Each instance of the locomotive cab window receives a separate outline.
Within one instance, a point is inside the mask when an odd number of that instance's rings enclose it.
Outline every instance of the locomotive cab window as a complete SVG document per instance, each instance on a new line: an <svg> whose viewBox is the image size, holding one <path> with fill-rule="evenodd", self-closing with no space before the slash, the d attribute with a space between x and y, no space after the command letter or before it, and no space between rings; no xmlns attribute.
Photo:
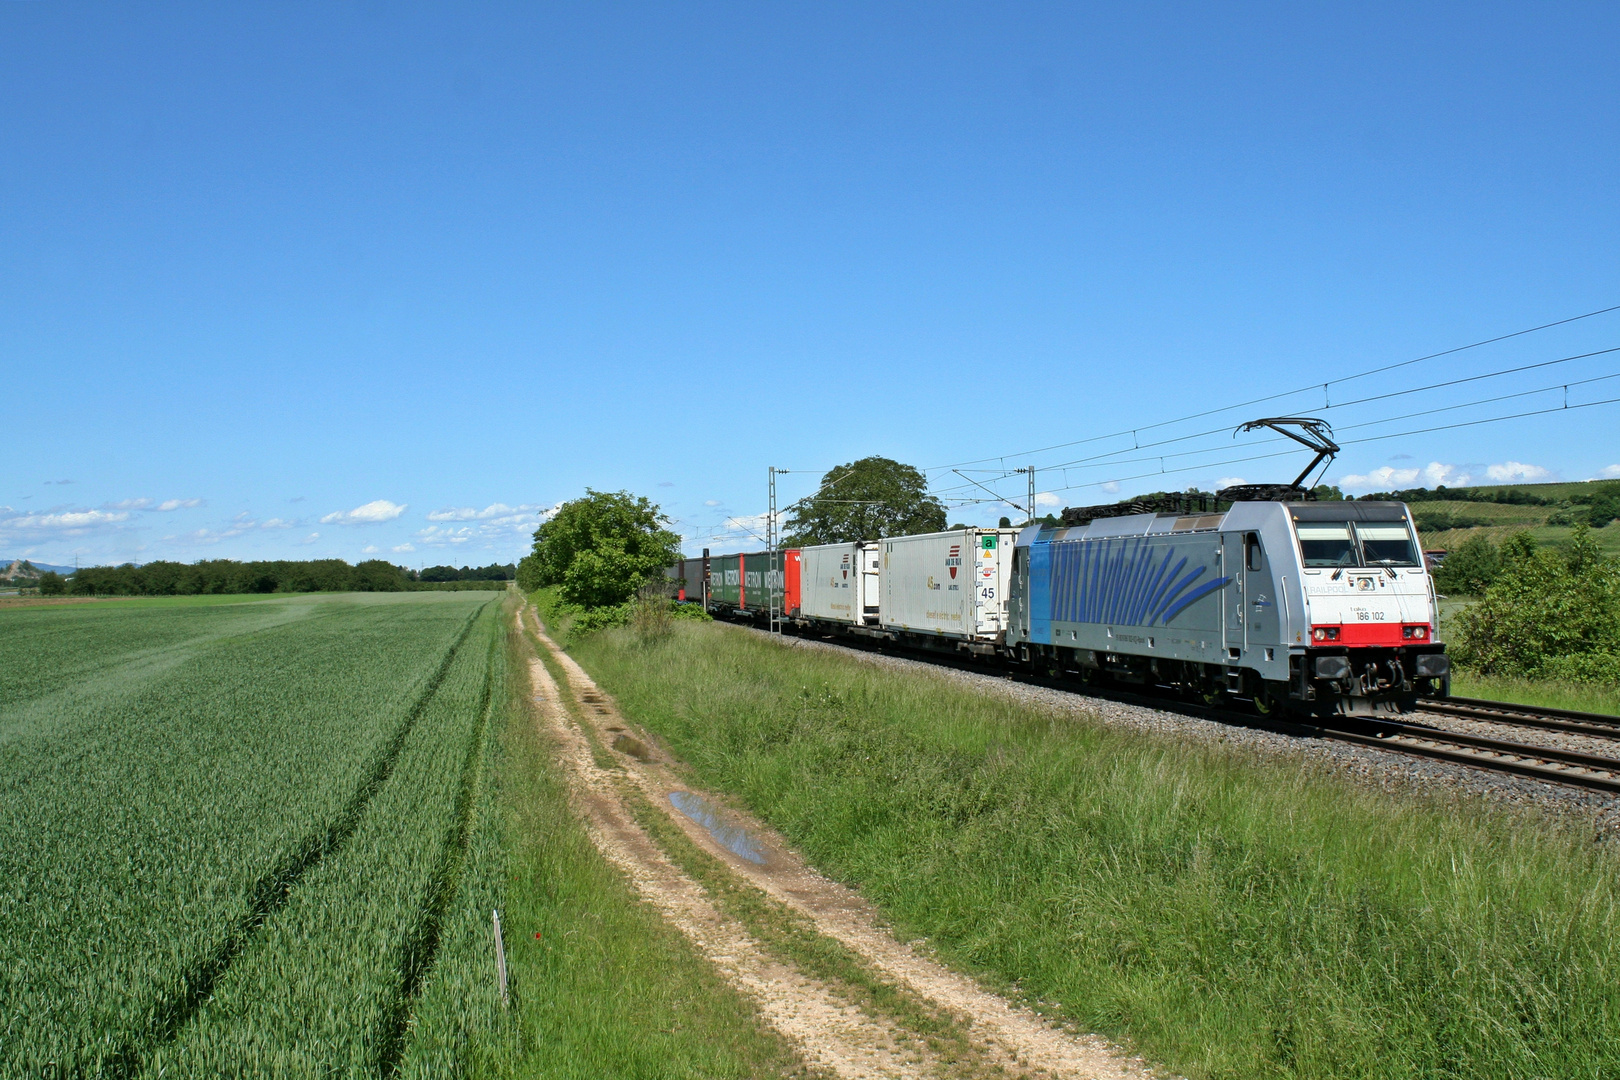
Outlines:
<svg viewBox="0 0 1620 1080"><path fill-rule="evenodd" d="M1355 545L1348 522L1298 522L1296 526L1304 568L1331 568L1357 565L1358 561Z"/></svg>
<svg viewBox="0 0 1620 1080"><path fill-rule="evenodd" d="M1261 571L1262 550L1258 534L1250 532L1245 535L1246 564L1249 571Z"/></svg>
<svg viewBox="0 0 1620 1080"><path fill-rule="evenodd" d="M1358 522L1355 527L1363 549L1367 565L1378 565L1396 567L1414 567L1420 564L1415 544L1405 523L1364 523Z"/></svg>

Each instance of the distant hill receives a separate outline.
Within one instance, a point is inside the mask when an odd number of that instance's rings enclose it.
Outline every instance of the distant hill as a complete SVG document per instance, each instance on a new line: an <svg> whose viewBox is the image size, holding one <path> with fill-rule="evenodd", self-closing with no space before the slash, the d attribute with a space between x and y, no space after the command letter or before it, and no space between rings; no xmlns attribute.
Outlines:
<svg viewBox="0 0 1620 1080"><path fill-rule="evenodd" d="M0 579L12 579L20 577L34 577L49 570L65 575L73 574L75 567L51 564L28 560L0 558ZM35 573L28 573L24 564L32 567Z"/></svg>
<svg viewBox="0 0 1620 1080"><path fill-rule="evenodd" d="M1620 555L1620 479L1567 483L1517 484L1428 489L1418 488L1376 493L1361 498L1384 498L1408 503L1426 548L1449 549L1474 536L1485 536L1496 542L1516 531L1529 530L1539 541L1558 544L1566 540L1575 524L1587 524L1600 547Z"/></svg>

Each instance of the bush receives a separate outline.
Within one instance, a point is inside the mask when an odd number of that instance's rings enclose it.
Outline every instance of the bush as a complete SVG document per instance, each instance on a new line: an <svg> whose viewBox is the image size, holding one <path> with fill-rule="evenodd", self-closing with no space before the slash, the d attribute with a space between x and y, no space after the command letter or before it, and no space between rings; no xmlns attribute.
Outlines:
<svg viewBox="0 0 1620 1080"><path fill-rule="evenodd" d="M587 496L567 502L536 531L533 552L518 566L519 587L525 591L553 585L559 586L562 600L586 609L617 607L632 599L639 589L680 557L679 536L666 528L669 519L648 499L625 492L605 493L587 489Z"/></svg>
<svg viewBox="0 0 1620 1080"><path fill-rule="evenodd" d="M1518 533L1502 544L1500 570L1480 602L1458 615L1452 652L1458 663L1488 675L1506 675L1539 678L1556 670L1565 678L1588 678L1605 669L1602 654L1620 653L1620 566L1602 555L1584 526L1577 526L1568 550L1559 554L1538 551L1528 533Z"/></svg>
<svg viewBox="0 0 1620 1080"><path fill-rule="evenodd" d="M1545 678L1587 683L1599 683L1620 686L1620 652L1609 650L1553 658L1543 665L1541 676Z"/></svg>
<svg viewBox="0 0 1620 1080"><path fill-rule="evenodd" d="M1501 568L1501 557L1496 547L1484 536L1473 536L1449 554L1434 572L1435 587L1442 592L1477 596L1483 594L1496 578Z"/></svg>
<svg viewBox="0 0 1620 1080"><path fill-rule="evenodd" d="M46 571L39 579L38 587L41 595L56 596L64 595L66 591L66 580L59 574L53 571Z"/></svg>
<svg viewBox="0 0 1620 1080"><path fill-rule="evenodd" d="M590 608L584 608L578 605L568 604L559 605L560 612L572 616L571 634L576 636L625 625L629 622L634 605L634 601L628 601L623 604Z"/></svg>
<svg viewBox="0 0 1620 1080"><path fill-rule="evenodd" d="M1482 517L1464 514L1453 514L1443 511L1437 512L1423 512L1415 515L1415 522L1420 533L1430 533L1473 528L1491 524L1490 520Z"/></svg>

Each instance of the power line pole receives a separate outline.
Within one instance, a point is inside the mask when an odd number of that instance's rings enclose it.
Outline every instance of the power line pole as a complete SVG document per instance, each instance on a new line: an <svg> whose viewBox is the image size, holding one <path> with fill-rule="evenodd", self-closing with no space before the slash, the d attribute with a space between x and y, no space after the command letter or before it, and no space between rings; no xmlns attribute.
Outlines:
<svg viewBox="0 0 1620 1080"><path fill-rule="evenodd" d="M767 524L767 540L769 552L769 579L768 586L770 601L769 628L772 633L780 633L781 613L781 559L779 550L777 523L777 475L780 470L772 465L769 469L769 494Z"/></svg>
<svg viewBox="0 0 1620 1080"><path fill-rule="evenodd" d="M1028 506L1027 524L1034 524L1035 520L1036 501L1035 478L1035 468L1032 466L1013 469L1013 472L1027 474L1028 485L1027 508Z"/></svg>

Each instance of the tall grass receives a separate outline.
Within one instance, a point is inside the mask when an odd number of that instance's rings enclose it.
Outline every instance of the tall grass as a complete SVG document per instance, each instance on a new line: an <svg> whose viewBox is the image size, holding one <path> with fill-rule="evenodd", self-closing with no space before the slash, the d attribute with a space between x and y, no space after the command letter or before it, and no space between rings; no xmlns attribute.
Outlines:
<svg viewBox="0 0 1620 1080"><path fill-rule="evenodd" d="M707 785L736 794L827 871L861 888L905 934L926 935L949 961L1056 1008L1083 1027L1130 1040L1152 1059L1195 1077L1588 1077L1620 1074L1620 863L1578 827L1494 810L1475 802L1388 794L1302 762L1117 730L965 688L928 673L896 673L833 654L790 648L731 628L686 624L665 644L614 631L576 641L574 651L633 717L662 735Z"/></svg>
<svg viewBox="0 0 1620 1080"><path fill-rule="evenodd" d="M1605 684L1481 675L1457 668L1452 675L1451 692L1456 696L1477 698L1508 703L1620 715L1620 687Z"/></svg>

